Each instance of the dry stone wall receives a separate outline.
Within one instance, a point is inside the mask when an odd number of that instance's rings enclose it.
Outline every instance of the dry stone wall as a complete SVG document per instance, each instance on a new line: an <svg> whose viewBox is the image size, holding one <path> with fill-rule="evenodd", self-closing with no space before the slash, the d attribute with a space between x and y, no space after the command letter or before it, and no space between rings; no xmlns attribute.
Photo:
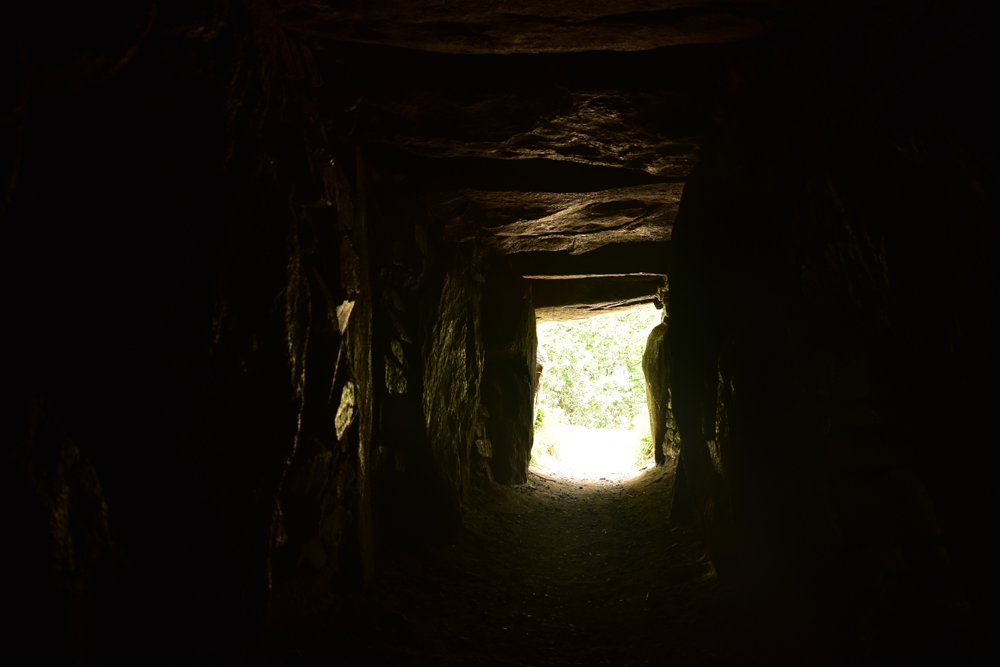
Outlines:
<svg viewBox="0 0 1000 667"><path fill-rule="evenodd" d="M52 37L35 12L14 17L31 22L17 40L4 39L0 160L5 186L0 219L12 233L3 250L13 337L19 353L5 377L10 418L3 421L3 438L13 444L3 464L3 485L18 537L18 579L5 600L13 607L18 640L8 649L47 664L131 664L151 646L163 647L162 663L230 662L261 640L261 632L326 606L371 578L377 549L400 539L450 535L461 523L461 507L475 484L488 484L497 451L504 481L522 480L530 451L534 316L524 282L489 282L486 253L473 241L452 245L421 203L382 177L352 137L349 103L329 109L318 91L350 89L336 74L320 76L312 50L283 31L267 2L174 4L157 14L150 5L109 22L81 44ZM517 329L511 339L484 334L486 314ZM505 401L489 412L481 398L484 385ZM483 294L516 294L512 308L502 299L486 306Z"/></svg>
<svg viewBox="0 0 1000 667"><path fill-rule="evenodd" d="M996 591L996 580L982 559L995 552L971 525L997 505L980 493L989 476L957 462L980 460L989 427L978 412L984 396L997 396L988 380L997 366L996 325L986 323L975 306L998 286L991 215L968 201L997 201L995 151L982 145L977 129L990 123L978 110L982 95L975 81L954 79L965 63L990 61L996 46L982 33L953 51L941 51L937 22L956 19L949 13L924 16L888 14L866 26L859 24L799 45L795 59L766 52L749 53L732 75L722 135L687 184L674 230L670 304L670 375L672 403L682 441L673 517L692 520L706 537L717 569L762 584L761 594L819 601L811 610L866 636L874 655L919 658L969 631L969 610L982 614L986 591ZM873 39L878 26L895 31L888 42Z"/></svg>

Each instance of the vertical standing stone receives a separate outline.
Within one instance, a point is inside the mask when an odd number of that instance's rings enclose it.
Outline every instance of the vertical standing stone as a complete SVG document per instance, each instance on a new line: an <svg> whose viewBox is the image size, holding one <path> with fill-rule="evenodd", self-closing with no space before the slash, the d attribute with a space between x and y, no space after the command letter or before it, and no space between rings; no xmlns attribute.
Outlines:
<svg viewBox="0 0 1000 667"><path fill-rule="evenodd" d="M374 575L374 556L371 502L371 472L370 449L372 432L373 390L372 384L371 337L372 302L369 269L367 203L363 177L364 165L359 149L357 153L358 193L358 205L352 237L352 243L359 257L359 294L355 302L349 324L349 339L356 384L356 398L359 415L358 528L364 581L369 583Z"/></svg>
<svg viewBox="0 0 1000 667"><path fill-rule="evenodd" d="M664 447L666 431L669 394L669 374L667 360L666 340L667 326L664 322L652 329L647 339L647 344L643 355L642 366L643 370L654 455L656 465L662 465L665 461Z"/></svg>
<svg viewBox="0 0 1000 667"><path fill-rule="evenodd" d="M505 260L496 260L487 275L482 306L482 331L485 355L482 389L483 403L487 410L486 432L492 447L491 469L494 479L499 483L518 484L526 481L533 436L537 338L535 328L535 316L529 283L513 271Z"/></svg>

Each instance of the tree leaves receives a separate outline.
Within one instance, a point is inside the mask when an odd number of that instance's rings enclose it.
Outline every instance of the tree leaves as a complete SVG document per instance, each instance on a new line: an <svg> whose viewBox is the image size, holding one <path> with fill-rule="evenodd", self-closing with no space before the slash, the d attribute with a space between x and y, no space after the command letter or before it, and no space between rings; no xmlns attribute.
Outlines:
<svg viewBox="0 0 1000 667"><path fill-rule="evenodd" d="M631 429L637 415L645 417L646 402L642 358L649 331L660 322L660 313L651 304L633 309L567 322L549 322L538 325L538 344L547 352L549 363L546 367L541 399L546 421L593 428Z"/></svg>

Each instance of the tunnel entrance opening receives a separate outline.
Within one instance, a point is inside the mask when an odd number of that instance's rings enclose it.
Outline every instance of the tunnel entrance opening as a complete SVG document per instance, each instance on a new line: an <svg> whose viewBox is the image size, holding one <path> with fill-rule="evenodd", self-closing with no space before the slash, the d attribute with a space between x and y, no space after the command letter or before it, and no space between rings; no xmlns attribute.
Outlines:
<svg viewBox="0 0 1000 667"><path fill-rule="evenodd" d="M537 330L540 363L543 367L536 404L534 440L531 463L535 470L550 476L583 480L622 480L634 477L652 465L652 445L642 365L643 353L650 330L660 323L661 313L649 303L635 308L576 320L539 323Z"/></svg>

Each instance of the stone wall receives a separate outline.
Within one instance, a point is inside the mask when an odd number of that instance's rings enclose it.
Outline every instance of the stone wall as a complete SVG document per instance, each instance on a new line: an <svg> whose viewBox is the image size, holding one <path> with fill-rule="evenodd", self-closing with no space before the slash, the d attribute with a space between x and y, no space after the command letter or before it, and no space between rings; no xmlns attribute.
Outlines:
<svg viewBox="0 0 1000 667"><path fill-rule="evenodd" d="M138 6L79 42L50 38L53 27L31 12L21 40L4 39L0 161L5 187L0 219L11 234L3 250L14 360L4 380L10 396L2 436L12 445L2 467L7 507L14 508L16 581L8 596L19 641L9 650L42 664L132 664L156 645L162 664L230 660L257 645L261 632L323 607L372 578L378 548L452 534L461 524L461 508L475 484L523 479L530 448L535 319L523 279L496 269L477 242L450 243L425 208L367 158L352 137L351 85L330 67L322 77L309 46L282 31L268 3Z"/></svg>
<svg viewBox="0 0 1000 667"><path fill-rule="evenodd" d="M667 362L667 325L662 323L653 328L648 337L642 360L642 368L645 380L645 386L655 464L661 465L666 461L664 446L666 442L668 422L669 382L669 370Z"/></svg>
<svg viewBox="0 0 1000 667"><path fill-rule="evenodd" d="M482 430L480 411L480 387L483 368L483 351L480 329L482 254L472 242L461 247L443 244L438 227L418 202L383 183L377 193L380 211L380 296L375 325L379 363L375 371L379 387L376 396L378 418L376 479L379 507L378 530L386 542L452 534L461 524L461 505L466 501L476 473L483 475L483 464L475 441Z"/></svg>
<svg viewBox="0 0 1000 667"><path fill-rule="evenodd" d="M293 108L283 116L272 103L284 84L275 76L268 94L260 74L277 68L272 57L248 39L252 17L241 11L228 17L228 38L209 43L185 30L201 26L205 35L219 29L218 16L176 7L154 22L150 4L139 3L86 34L54 17L20 26L20 55L4 50L3 225L14 232L3 250L13 346L23 353L4 376L10 402L2 434L20 460L4 460L8 507L25 508L16 557L31 559L30 572L7 598L15 618L25 619L9 652L29 651L32 662L125 664L155 645L163 647L162 661L183 661L182 651L215 658L247 639L267 608L280 540L281 481L295 454L301 398L301 368L291 373L290 357L300 358L304 317L286 296L299 288L300 208L309 203L308 178L292 198L289 185L310 170L305 137L294 132ZM53 592L52 604L37 608L39 589ZM285 131L297 141L273 141Z"/></svg>
<svg viewBox="0 0 1000 667"><path fill-rule="evenodd" d="M647 338L647 344L643 354L642 367L644 376L651 435L653 442L654 459L657 465L662 465L669 458L676 458L680 450L680 438L674 414L670 391L669 334L669 286L665 280L657 290L657 297L653 305L662 310L661 323L652 329Z"/></svg>
<svg viewBox="0 0 1000 667"><path fill-rule="evenodd" d="M974 3L829 3L796 26L752 20L718 44L698 42L700 19L675 35L692 46L619 54L594 50L625 25L620 20L548 22L562 54L477 54L471 41L462 50L419 53L386 32L384 45L314 37L308 28L315 8L300 7L279 20L273 2L146 2L54 10L47 4L7 3L0 11L0 215L7 308L3 485L15 535L9 602L17 645L39 663L131 664L155 645L164 664L235 661L270 626L318 609L371 580L380 550L453 533L477 484L523 482L530 455L536 375L533 281L541 304L567 316L652 299L669 311L669 330L651 340L654 433L682 451L672 515L700 526L718 569L795 599L814 599L838 620L882 638L888 652L905 627L922 636L913 651L967 630L967 611L986 619L998 592L990 450L997 391L998 173L992 99L998 24ZM673 32L673 13L646 12L650 37ZM497 15L505 40L516 28Z"/></svg>
<svg viewBox="0 0 1000 667"><path fill-rule="evenodd" d="M982 613L998 582L987 562L997 552L974 522L997 509L984 493L990 473L978 464L991 437L983 405L999 398L991 380L1000 362L993 342L998 327L981 314L997 285L995 138L984 140L983 91L964 72L964 63L994 61L995 42L973 29L959 47L946 36L968 23L951 11L923 14L885 14L878 20L844 20L801 42L749 50L731 72L720 112L722 135L688 183L674 229L670 311L670 372L673 406L683 442L673 516L691 518L707 538L717 569L760 583L763 594L816 599L823 613L872 639L872 651L919 656L969 631L969 612Z"/></svg>
<svg viewBox="0 0 1000 667"><path fill-rule="evenodd" d="M483 400L486 418L486 434L491 444L491 471L496 482L519 485L527 480L527 471L533 439L537 341L535 327L535 314L531 298L531 288L527 281L513 271L506 259L496 258L489 266L484 290L482 328L485 353Z"/></svg>

